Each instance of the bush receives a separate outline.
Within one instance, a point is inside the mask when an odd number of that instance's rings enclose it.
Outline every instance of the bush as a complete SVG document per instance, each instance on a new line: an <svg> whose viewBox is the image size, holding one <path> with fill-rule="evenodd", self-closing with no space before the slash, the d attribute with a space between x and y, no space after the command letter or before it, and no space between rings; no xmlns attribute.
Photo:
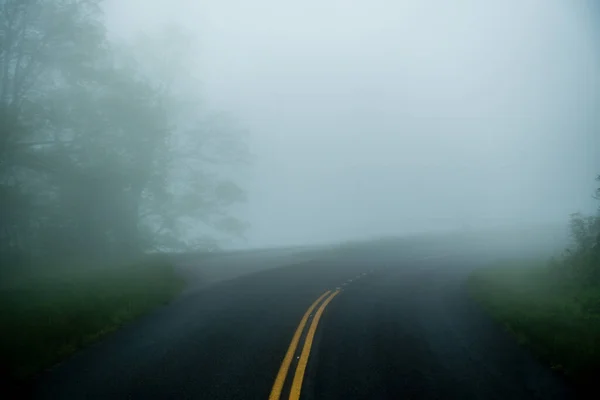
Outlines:
<svg viewBox="0 0 600 400"><path fill-rule="evenodd" d="M528 346L554 369L562 371L575 382L590 388L596 388L595 381L600 372L600 210L596 216L587 216L577 213L571 214L570 229L573 245L565 251L563 257L551 259L549 263L539 262L534 265L522 261L513 267L504 265L476 271L470 276L468 284L470 293L495 319L504 324L520 343ZM596 192L596 197L600 199L600 187Z"/></svg>

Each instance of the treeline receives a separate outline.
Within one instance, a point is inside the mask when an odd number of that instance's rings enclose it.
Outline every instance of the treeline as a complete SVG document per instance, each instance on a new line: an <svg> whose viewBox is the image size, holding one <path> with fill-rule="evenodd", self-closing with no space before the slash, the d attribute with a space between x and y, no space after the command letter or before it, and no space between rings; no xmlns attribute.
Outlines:
<svg viewBox="0 0 600 400"><path fill-rule="evenodd" d="M600 206L596 215L586 216L580 213L575 213L571 215L570 222L570 230L574 245L566 250L561 260L552 260L552 266L562 277L576 281L581 284L586 285L600 286ZM600 187L595 192L595 198L600 200ZM600 183L600 174L596 180Z"/></svg>
<svg viewBox="0 0 600 400"><path fill-rule="evenodd" d="M4 271L15 268L71 262L104 263L131 257L146 251L212 248L218 245L220 236L243 235L245 224L227 213L230 206L244 200L244 192L222 170L247 162L248 156L243 141L243 132L225 116L209 112L198 94L198 84L188 55L195 51L193 42L184 32L172 27L141 38L133 44L114 43L109 40L99 0L0 0L0 265Z"/></svg>

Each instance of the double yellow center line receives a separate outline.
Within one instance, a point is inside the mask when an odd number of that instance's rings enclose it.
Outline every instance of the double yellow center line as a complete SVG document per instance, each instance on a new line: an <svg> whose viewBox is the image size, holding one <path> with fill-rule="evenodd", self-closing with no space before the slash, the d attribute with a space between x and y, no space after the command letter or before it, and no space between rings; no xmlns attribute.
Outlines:
<svg viewBox="0 0 600 400"><path fill-rule="evenodd" d="M303 332L306 325L315 308L320 304L310 324L298 362L294 375L290 391L289 400L298 400L300 396L303 380L316 330L320 319L329 302L339 293L339 289L335 291L328 291L323 294L308 308L296 330L284 358L269 396L269 400L280 400L285 381L291 364Z"/></svg>

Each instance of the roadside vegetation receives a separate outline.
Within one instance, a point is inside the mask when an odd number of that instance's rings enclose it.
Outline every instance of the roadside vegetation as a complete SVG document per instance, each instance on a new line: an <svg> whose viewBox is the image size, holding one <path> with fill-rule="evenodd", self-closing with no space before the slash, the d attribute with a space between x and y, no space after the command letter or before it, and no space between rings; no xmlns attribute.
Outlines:
<svg viewBox="0 0 600 400"><path fill-rule="evenodd" d="M514 261L477 270L471 276L468 283L471 295L484 306L487 311L510 331L520 343L527 346L554 369L560 371L580 387L592 386L600 373L600 213L595 216L584 216L578 213L571 215L570 229L574 244L560 256L549 261Z"/></svg>
<svg viewBox="0 0 600 400"><path fill-rule="evenodd" d="M130 40L111 39L104 21L102 3L96 0L5 0L1 7L3 26L0 33L0 244L0 378L26 377L50 365L129 320L170 299L182 286L168 261L148 258L148 254L214 250L224 241L241 237L247 225L230 213L231 207L245 200L244 190L232 178L249 160L242 129L224 113L209 109L194 72L200 70L194 58L199 53L190 35L175 26L160 27Z"/></svg>
<svg viewBox="0 0 600 400"><path fill-rule="evenodd" d="M154 258L130 265L88 269L83 268L58 270L53 273L22 277L0 290L0 350L3 373L9 375L12 380L23 380L63 359L82 347L91 343L125 323L168 301L181 290L183 283L166 259Z"/></svg>

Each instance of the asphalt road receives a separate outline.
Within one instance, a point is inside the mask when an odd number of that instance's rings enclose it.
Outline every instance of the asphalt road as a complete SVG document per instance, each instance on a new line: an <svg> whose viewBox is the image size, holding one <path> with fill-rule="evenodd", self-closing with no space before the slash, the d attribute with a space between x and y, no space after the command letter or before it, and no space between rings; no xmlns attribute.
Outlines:
<svg viewBox="0 0 600 400"><path fill-rule="evenodd" d="M353 250L274 254L268 252L198 261L212 265L212 279L202 281L206 274L188 274L188 279L199 281L176 301L139 320L46 373L36 385L33 397L43 399L311 399L550 399L571 398L571 394L561 379L519 347L468 298L464 285L469 272L487 261L493 255L429 250L410 252L388 244L384 249L365 247ZM216 279L215 265L236 270ZM194 258L187 258L183 270L194 268ZM272 392L279 375L281 395ZM247 259L248 273L239 272ZM287 352L289 365L284 367ZM297 335L297 346L291 345ZM321 297L312 310L307 310Z"/></svg>

